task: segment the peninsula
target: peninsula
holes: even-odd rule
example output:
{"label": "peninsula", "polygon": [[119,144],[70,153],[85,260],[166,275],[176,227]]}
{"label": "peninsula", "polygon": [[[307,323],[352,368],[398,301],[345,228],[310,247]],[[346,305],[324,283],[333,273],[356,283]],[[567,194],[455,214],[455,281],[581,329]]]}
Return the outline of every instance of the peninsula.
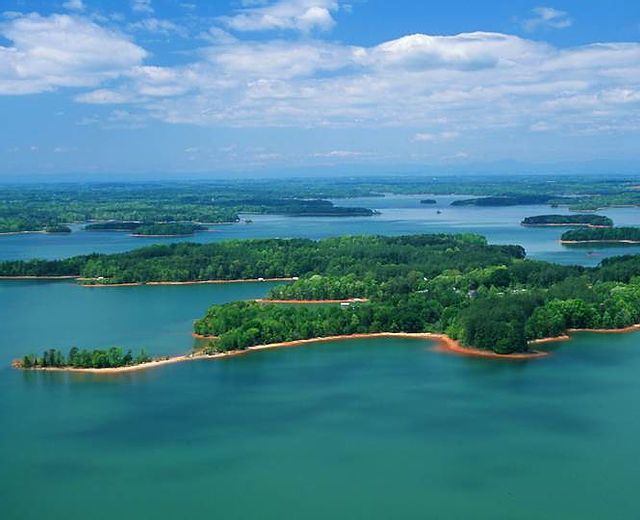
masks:
{"label": "peninsula", "polygon": [[[91,255],[55,261],[0,262],[0,275],[75,275],[93,279],[98,285],[180,283],[200,283],[204,280],[271,279],[286,278],[290,282],[276,287],[260,302],[237,302],[213,306],[194,326],[196,335],[212,338],[202,353],[208,355],[244,350],[251,347],[331,337],[395,333],[446,335],[463,347],[500,355],[531,354],[530,341],[564,336],[570,329],[619,329],[640,323],[640,257],[633,256],[605,259],[596,269],[527,260],[521,246],[489,245],[482,236],[466,235],[359,236],[332,238],[317,241],[304,239],[231,241],[211,244],[179,244],[154,246],[115,255]],[[335,301],[345,305],[295,305],[295,303]]]}

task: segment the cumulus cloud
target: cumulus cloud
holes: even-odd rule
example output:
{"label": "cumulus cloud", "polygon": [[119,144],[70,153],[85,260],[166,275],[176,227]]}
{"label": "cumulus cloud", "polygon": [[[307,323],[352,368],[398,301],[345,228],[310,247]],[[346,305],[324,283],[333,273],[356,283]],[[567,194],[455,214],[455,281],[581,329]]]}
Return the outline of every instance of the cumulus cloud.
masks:
{"label": "cumulus cloud", "polygon": [[566,12],[550,7],[537,7],[531,10],[531,16],[528,18],[522,21],[522,25],[525,30],[531,32],[541,29],[563,29],[572,26],[573,21]]}
{"label": "cumulus cloud", "polygon": [[603,119],[617,113],[614,124],[623,127],[638,125],[636,114],[640,104],[640,43],[600,44],[561,49],[539,42],[504,34],[477,32],[449,36],[411,35],[370,47],[350,46],[316,40],[288,41],[242,41],[224,38],[199,51],[200,59],[178,67],[136,67],[125,82],[109,95],[102,91],[85,95],[80,99],[88,103],[93,96],[100,102],[121,97],[143,104],[151,116],[169,122],[205,125],[258,126],[378,126],[383,125],[440,127],[444,130],[414,136],[415,141],[449,139],[474,128],[507,128],[517,126],[539,130],[535,124],[544,119],[576,129],[581,126],[601,127]]}
{"label": "cumulus cloud", "polygon": [[123,35],[112,30],[101,27],[86,18],[67,15],[55,15],[44,17],[37,14],[15,16],[0,26],[0,35],[12,42],[12,46],[0,46],[0,94],[28,94],[42,92],[61,87],[89,87],[98,85],[103,81],[121,76],[144,59],[147,53]]}
{"label": "cumulus cloud", "polygon": [[[10,46],[0,48],[0,94],[20,94],[40,92],[66,86],[86,88],[73,96],[83,104],[135,105],[135,124],[146,118],[172,123],[212,126],[372,127],[391,126],[411,128],[412,142],[447,141],[476,130],[516,128],[542,133],[550,128],[577,133],[640,129],[640,43],[607,43],[561,48],[539,41],[502,33],[476,32],[444,36],[413,34],[370,46],[353,46],[309,37],[245,39],[238,32],[210,31],[198,41],[202,44],[177,65],[159,66],[145,64],[146,52],[122,34],[79,15],[53,15],[49,17],[17,14],[0,25],[0,34],[12,42]],[[301,28],[297,19],[311,7],[325,8],[332,15],[339,3],[320,0],[245,3],[240,11],[224,21],[231,30],[237,15],[268,28]],[[176,28],[148,15],[130,25],[129,29],[174,32]]]}
{"label": "cumulus cloud", "polygon": [[292,30],[307,32],[315,29],[326,30],[332,28],[335,22],[332,14],[340,8],[337,0],[279,0],[273,3],[259,2],[244,2],[245,7],[232,16],[221,17],[220,21],[232,30],[239,31]]}

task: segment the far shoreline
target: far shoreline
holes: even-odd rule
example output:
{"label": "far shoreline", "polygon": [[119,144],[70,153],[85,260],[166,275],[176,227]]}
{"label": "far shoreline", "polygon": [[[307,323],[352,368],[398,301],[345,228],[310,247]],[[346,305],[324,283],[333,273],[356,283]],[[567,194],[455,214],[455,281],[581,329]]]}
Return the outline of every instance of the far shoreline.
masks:
{"label": "far shoreline", "polygon": [[[295,281],[299,279],[298,277],[284,277],[280,278],[261,278],[251,279],[209,280],[177,281],[155,281],[141,282],[105,283],[80,283],[79,285],[83,287],[116,287],[149,286],[191,285],[208,284],[222,284],[245,283],[278,282],[284,282]],[[0,281],[7,280],[39,280],[43,281],[52,280],[74,280],[80,282],[87,282],[98,281],[94,278],[87,278],[76,275],[18,275],[14,276],[0,276]]]}
{"label": "far shoreline", "polygon": [[[159,281],[137,282],[126,282],[113,284],[105,283],[83,283],[82,287],[94,288],[101,287],[120,287],[143,286],[161,286],[184,285],[222,284],[247,283],[276,282],[296,281],[299,277],[284,277],[280,278],[268,278],[246,279],[216,280],[204,280],[182,281]],[[76,277],[77,281],[91,281],[96,280]]]}
{"label": "far shoreline", "polygon": [[560,223],[538,224],[529,224],[521,223],[521,227],[575,227],[595,229],[610,229],[614,226],[599,225],[579,223]]}
{"label": "far shoreline", "polygon": [[622,239],[618,240],[612,239],[606,240],[580,240],[576,241],[566,240],[560,240],[560,244],[567,244],[571,245],[582,244],[640,244],[640,240],[628,240]]}

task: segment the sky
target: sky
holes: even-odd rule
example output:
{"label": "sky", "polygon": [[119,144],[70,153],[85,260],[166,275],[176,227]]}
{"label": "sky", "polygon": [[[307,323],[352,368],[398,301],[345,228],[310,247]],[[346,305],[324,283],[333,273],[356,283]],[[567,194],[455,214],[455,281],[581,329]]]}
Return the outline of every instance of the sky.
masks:
{"label": "sky", "polygon": [[640,2],[627,0],[480,0],[344,0],[0,0],[0,179],[73,178],[77,179],[230,177],[295,174],[486,172],[507,173],[640,173]]}

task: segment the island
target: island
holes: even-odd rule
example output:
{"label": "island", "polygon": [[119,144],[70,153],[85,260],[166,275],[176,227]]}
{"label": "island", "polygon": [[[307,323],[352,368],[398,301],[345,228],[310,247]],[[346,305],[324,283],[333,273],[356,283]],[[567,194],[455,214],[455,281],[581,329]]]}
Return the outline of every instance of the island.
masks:
{"label": "island", "polygon": [[421,201],[420,199],[420,204],[430,205],[437,204],[437,200],[435,199],[422,199]]}
{"label": "island", "polygon": [[131,236],[140,237],[169,237],[190,236],[200,231],[205,231],[209,229],[207,226],[195,223],[155,223],[142,225],[134,229]]}
{"label": "island", "polygon": [[551,195],[535,194],[519,194],[517,195],[491,196],[463,199],[456,200],[451,203],[451,206],[469,206],[492,207],[500,207],[522,205],[529,205],[548,204],[552,200],[557,202],[564,198]]}
{"label": "island", "polygon": [[[102,286],[143,283],[207,283],[211,281],[286,279],[290,282],[274,287],[265,300],[214,305],[194,325],[195,336],[210,340],[201,355],[214,355],[245,350],[251,347],[372,334],[434,334],[456,343],[458,351],[478,351],[506,358],[515,355],[518,359],[541,356],[531,345],[547,338],[563,338],[573,330],[623,330],[640,322],[640,257],[633,256],[604,259],[598,267],[567,266],[525,259],[525,249],[516,245],[489,245],[484,237],[470,234],[440,235],[380,236],[352,236],[316,240],[302,239],[277,239],[232,241],[209,244],[177,244],[153,246],[125,253],[76,257],[65,260],[12,261],[0,263],[0,275],[31,276],[37,275],[60,276],[72,273]],[[295,301],[321,303],[328,300],[342,302],[335,305],[295,305]]]}
{"label": "island", "polygon": [[69,226],[61,224],[57,224],[55,225],[51,225],[47,226],[44,228],[44,232],[48,234],[67,234],[72,232],[71,228]]}
{"label": "island", "polygon": [[616,227],[614,228],[588,229],[577,229],[568,231],[562,234],[561,239],[561,244],[604,244],[608,243],[619,244],[640,244],[640,228],[630,227]]}
{"label": "island", "polygon": [[143,225],[143,222],[137,221],[109,221],[105,222],[90,223],[85,225],[84,228],[87,231],[132,231],[138,228]]}
{"label": "island", "polygon": [[41,356],[32,354],[26,355],[20,360],[14,362],[14,367],[26,369],[64,369],[68,368],[79,369],[101,369],[130,367],[153,362],[152,358],[142,349],[135,357],[131,350],[125,351],[120,347],[113,347],[106,349],[99,349],[89,350],[72,347],[66,356],[62,350],[54,348],[45,350]]}
{"label": "island", "polygon": [[559,215],[553,214],[551,215],[542,215],[526,217],[522,220],[521,225],[528,227],[576,227],[599,228],[609,228],[613,226],[613,222],[609,217],[591,214],[575,215]]}

